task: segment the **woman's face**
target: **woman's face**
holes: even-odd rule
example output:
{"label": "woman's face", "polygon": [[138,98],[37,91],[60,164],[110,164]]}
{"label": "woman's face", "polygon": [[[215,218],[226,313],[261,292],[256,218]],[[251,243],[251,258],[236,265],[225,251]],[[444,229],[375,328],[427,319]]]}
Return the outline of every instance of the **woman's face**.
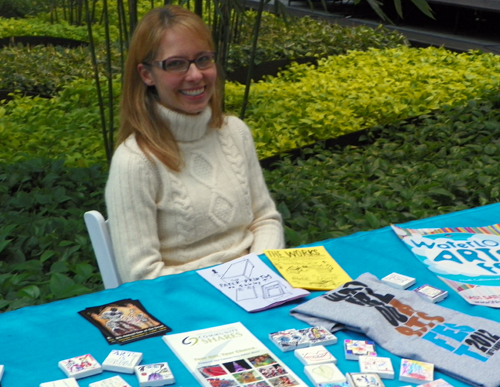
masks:
{"label": "woman's face", "polygon": [[[170,109],[184,114],[197,114],[205,109],[214,92],[217,74],[215,65],[200,71],[192,62],[187,71],[182,73],[168,72],[156,66],[146,66],[142,64],[138,64],[138,70],[145,84],[149,86],[155,86],[161,103]],[[207,44],[201,41],[191,32],[177,28],[173,28],[165,32],[162,39],[158,55],[154,60],[160,62],[170,58],[178,58],[194,60],[202,53],[209,52],[210,48]]]}

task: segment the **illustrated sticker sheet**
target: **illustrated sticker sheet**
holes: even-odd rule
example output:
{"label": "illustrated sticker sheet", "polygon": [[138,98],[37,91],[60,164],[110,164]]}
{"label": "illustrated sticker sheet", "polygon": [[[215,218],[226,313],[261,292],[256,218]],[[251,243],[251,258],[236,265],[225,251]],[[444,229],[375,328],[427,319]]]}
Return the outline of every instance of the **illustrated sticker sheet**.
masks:
{"label": "illustrated sticker sheet", "polygon": [[154,336],[159,336],[171,331],[171,328],[162,323],[151,315],[138,300],[124,299],[115,302],[99,306],[90,307],[78,313],[97,327],[107,340],[109,344],[125,344],[129,342],[135,341]]}

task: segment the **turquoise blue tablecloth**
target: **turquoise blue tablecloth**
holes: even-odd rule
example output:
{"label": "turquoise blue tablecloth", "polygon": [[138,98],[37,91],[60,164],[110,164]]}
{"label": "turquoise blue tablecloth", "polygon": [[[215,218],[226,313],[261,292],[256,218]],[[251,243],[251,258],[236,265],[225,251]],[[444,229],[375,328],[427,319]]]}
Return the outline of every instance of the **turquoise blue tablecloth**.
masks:
{"label": "turquoise blue tablecloth", "polygon": [[[6,367],[2,387],[37,387],[40,383],[65,378],[58,366],[59,360],[90,353],[101,363],[112,349],[124,349],[144,353],[143,364],[168,361],[176,379],[176,386],[183,387],[199,385],[159,337],[150,338],[122,346],[108,345],[98,330],[78,314],[80,310],[126,298],[139,299],[151,314],[173,329],[173,333],[198,329],[240,321],[308,384],[312,386],[303,372],[303,366],[295,357],[292,352],[282,353],[268,340],[268,333],[284,329],[305,327],[304,323],[290,316],[288,311],[299,303],[323,293],[317,291],[304,299],[269,310],[252,314],[244,311],[194,272],[126,284],[114,289],[34,307],[27,307],[16,311],[0,314],[0,363]],[[314,245],[323,245],[353,279],[365,272],[369,272],[380,278],[392,272],[397,272],[415,277],[418,285],[426,283],[451,291],[449,295],[440,305],[473,315],[500,321],[500,310],[469,305],[443,283],[412,255],[389,227],[373,231],[357,233],[350,236],[319,242]],[[406,223],[407,227],[433,227],[482,226],[500,222],[500,203],[473,209]],[[328,347],[337,358],[339,368],[344,372],[358,372],[358,362],[343,360],[343,350],[340,344]],[[78,380],[80,385],[85,387],[94,382],[117,374],[110,372]],[[364,336],[348,332],[341,332],[337,334],[340,343],[346,338],[360,338]],[[399,368],[400,359],[380,349],[379,355],[392,357],[394,368]],[[440,377],[457,387],[466,385],[436,372],[436,378]],[[134,375],[120,374],[133,387],[139,386]],[[409,385],[398,381],[394,380],[384,380],[386,387]]]}

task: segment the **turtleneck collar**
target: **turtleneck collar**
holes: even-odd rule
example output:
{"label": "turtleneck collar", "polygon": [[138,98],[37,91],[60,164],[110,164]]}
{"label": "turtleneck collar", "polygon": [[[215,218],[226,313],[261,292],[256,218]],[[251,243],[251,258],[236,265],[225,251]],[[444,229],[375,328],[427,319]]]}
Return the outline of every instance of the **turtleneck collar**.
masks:
{"label": "turtleneck collar", "polygon": [[159,103],[159,111],[162,118],[169,122],[169,127],[175,139],[179,142],[186,142],[195,141],[201,138],[208,131],[208,124],[211,118],[211,108],[208,106],[200,113],[196,115],[189,115],[176,112],[167,108]]}

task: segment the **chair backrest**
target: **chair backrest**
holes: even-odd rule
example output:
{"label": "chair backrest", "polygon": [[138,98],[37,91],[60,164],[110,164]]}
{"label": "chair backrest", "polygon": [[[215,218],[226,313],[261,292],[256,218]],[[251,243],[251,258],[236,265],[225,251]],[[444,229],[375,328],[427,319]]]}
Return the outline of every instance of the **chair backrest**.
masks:
{"label": "chair backrest", "polygon": [[106,221],[100,212],[93,210],[94,211],[89,211],[84,214],[84,219],[91,241],[105,288],[108,289],[118,287],[122,282],[116,267],[114,252],[108,226],[108,221]]}

